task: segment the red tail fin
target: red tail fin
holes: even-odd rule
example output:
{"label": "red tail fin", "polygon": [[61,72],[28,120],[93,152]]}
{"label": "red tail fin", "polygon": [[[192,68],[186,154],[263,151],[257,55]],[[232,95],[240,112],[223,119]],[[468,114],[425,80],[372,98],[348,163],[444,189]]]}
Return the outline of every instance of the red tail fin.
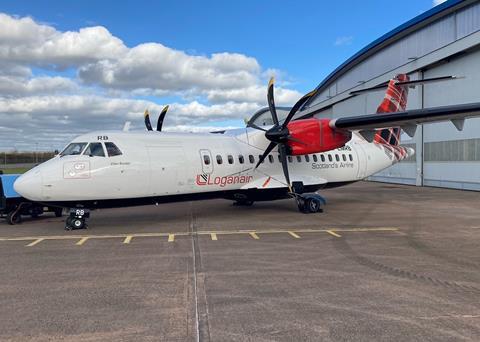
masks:
{"label": "red tail fin", "polygon": [[[409,77],[405,74],[399,74],[390,80],[383,100],[377,109],[377,113],[387,113],[400,111],[404,111],[406,108],[408,93],[408,86],[400,86],[395,83],[400,82],[404,82],[409,81]],[[378,143],[397,146],[400,142],[400,134],[401,130],[400,127],[395,127],[386,129],[378,130],[375,136],[374,141]]]}

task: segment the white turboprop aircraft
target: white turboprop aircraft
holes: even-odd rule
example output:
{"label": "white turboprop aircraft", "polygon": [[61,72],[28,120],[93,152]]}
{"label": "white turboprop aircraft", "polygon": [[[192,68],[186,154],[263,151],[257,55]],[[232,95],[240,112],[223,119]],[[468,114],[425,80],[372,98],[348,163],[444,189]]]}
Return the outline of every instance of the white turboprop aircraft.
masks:
{"label": "white turboprop aircraft", "polygon": [[[340,186],[363,179],[413,155],[414,150],[399,145],[401,128],[412,137],[418,124],[449,120],[461,131],[465,117],[480,115],[480,103],[405,111],[409,87],[438,79],[410,81],[407,75],[399,74],[386,85],[386,95],[375,114],[335,119],[301,118],[292,121],[293,116],[317,91],[313,91],[303,97],[290,109],[275,108],[273,93],[273,78],[269,83],[267,100],[270,107],[255,114],[245,128],[204,134],[160,132],[166,110],[162,111],[157,126],[157,132],[152,131],[148,111],[145,117],[148,132],[101,131],[82,135],[73,140],[59,155],[20,176],[14,185],[15,190],[25,198],[54,206],[70,208],[71,212],[66,221],[66,230],[83,228],[90,209],[119,207],[218,198],[232,200],[241,205],[250,205],[255,201],[266,201],[294,197],[301,212],[319,212],[324,199],[314,192],[324,188]],[[287,117],[282,121],[278,119],[277,111]],[[264,125],[266,120],[272,125]]]}

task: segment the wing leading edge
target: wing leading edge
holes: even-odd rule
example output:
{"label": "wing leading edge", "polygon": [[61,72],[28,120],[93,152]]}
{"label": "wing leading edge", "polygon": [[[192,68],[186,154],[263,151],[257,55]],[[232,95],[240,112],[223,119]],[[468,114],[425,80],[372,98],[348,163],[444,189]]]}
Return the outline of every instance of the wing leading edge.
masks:
{"label": "wing leading edge", "polygon": [[480,116],[480,102],[475,103],[465,104],[428,108],[424,109],[416,109],[390,113],[379,113],[368,115],[339,118],[331,120],[329,124],[331,128],[352,131],[359,131],[360,134],[369,141],[373,141],[375,130],[378,129],[400,126],[411,138],[415,134],[416,128],[419,124],[431,123],[450,120],[459,131],[463,130],[464,119],[471,117]]}

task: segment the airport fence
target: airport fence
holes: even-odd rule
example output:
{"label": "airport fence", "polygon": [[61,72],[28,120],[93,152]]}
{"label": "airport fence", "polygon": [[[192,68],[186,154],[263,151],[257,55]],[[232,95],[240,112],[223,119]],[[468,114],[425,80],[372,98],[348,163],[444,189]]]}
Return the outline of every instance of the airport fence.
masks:
{"label": "airport fence", "polygon": [[24,164],[36,164],[41,163],[50,159],[55,155],[55,152],[0,152],[0,165]]}

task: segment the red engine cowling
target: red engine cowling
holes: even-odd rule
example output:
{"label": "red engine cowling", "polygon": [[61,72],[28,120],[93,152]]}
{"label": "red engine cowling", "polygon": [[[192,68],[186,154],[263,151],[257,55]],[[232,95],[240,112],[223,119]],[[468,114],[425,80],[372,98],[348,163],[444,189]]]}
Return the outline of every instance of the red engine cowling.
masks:
{"label": "red engine cowling", "polygon": [[306,144],[303,144],[292,140],[288,141],[288,145],[291,149],[291,155],[300,155],[323,152],[335,149],[344,146],[351,138],[352,134],[348,131],[341,131],[332,129],[329,125],[330,119],[318,119],[313,118],[309,119],[298,120],[290,122],[287,126],[290,133],[290,136]]}

